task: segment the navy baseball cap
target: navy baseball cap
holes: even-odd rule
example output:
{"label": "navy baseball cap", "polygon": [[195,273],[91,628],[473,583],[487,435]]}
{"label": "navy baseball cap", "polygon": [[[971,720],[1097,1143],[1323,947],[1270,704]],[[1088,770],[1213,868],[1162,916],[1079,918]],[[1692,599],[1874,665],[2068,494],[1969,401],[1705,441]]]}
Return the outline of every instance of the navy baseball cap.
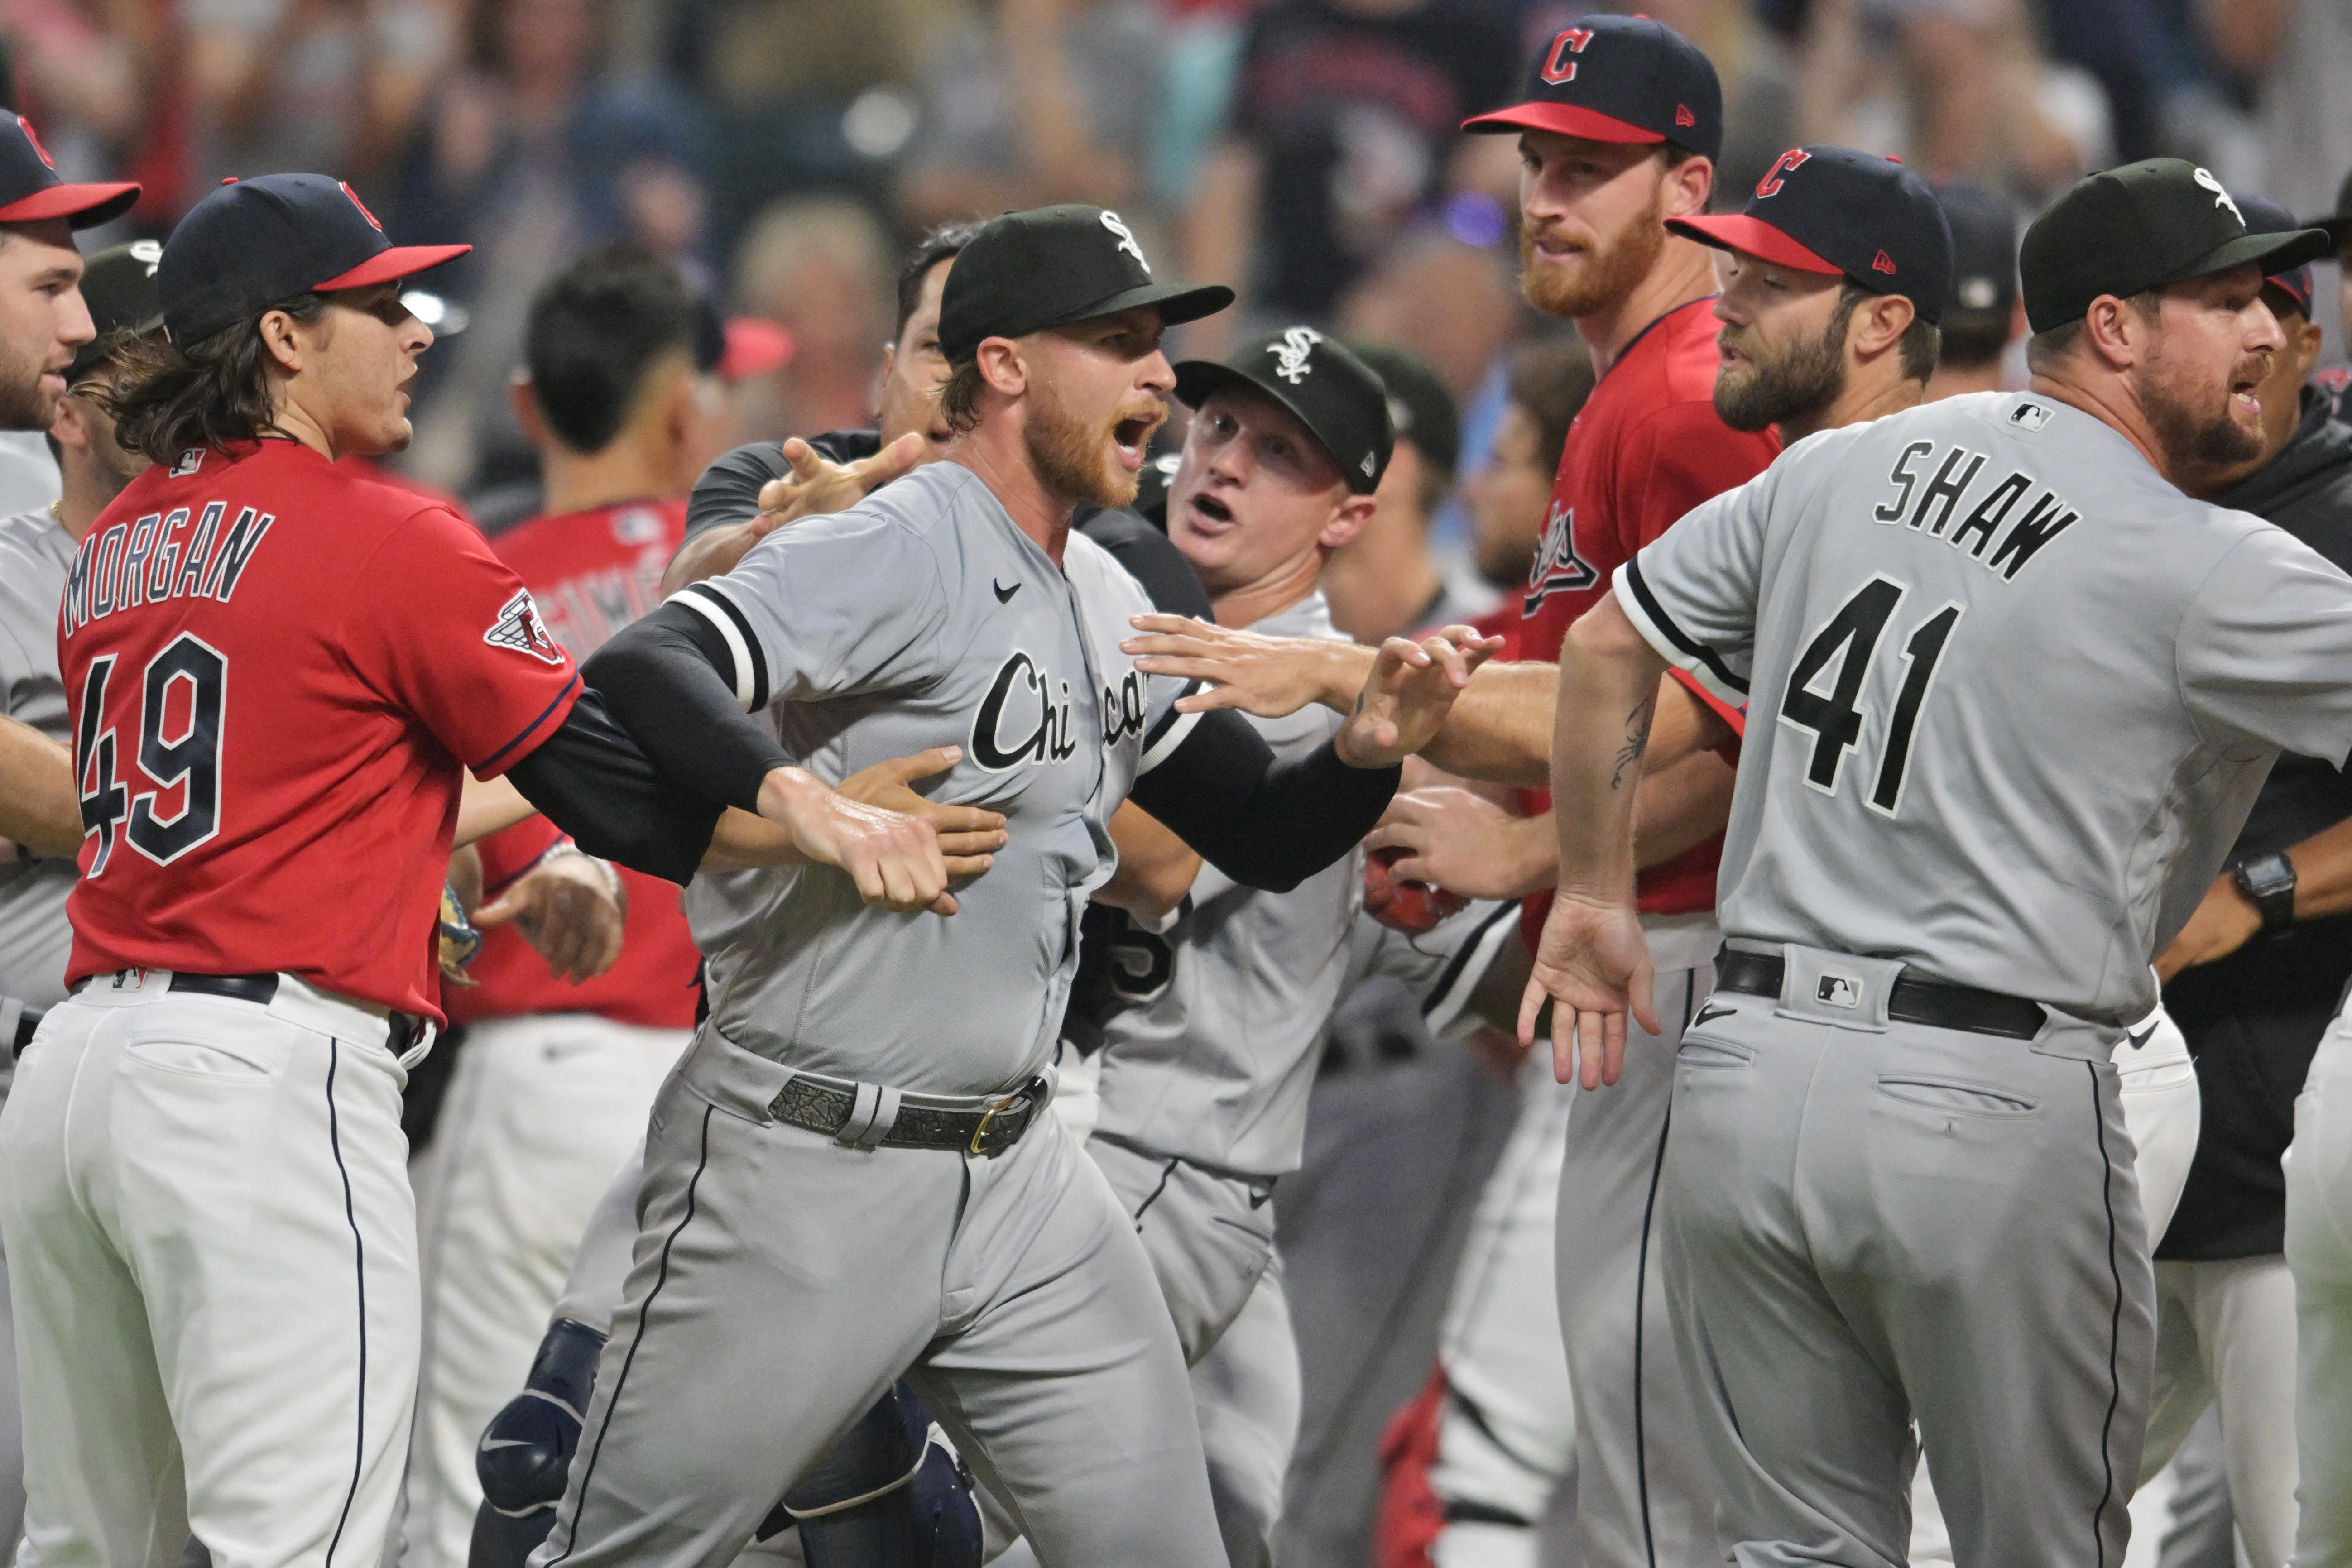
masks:
{"label": "navy baseball cap", "polygon": [[153,239],[141,239],[105,250],[89,258],[79,289],[92,317],[96,337],[78,349],[65,376],[69,384],[79,384],[104,363],[115,346],[119,332],[140,337],[157,330],[163,325],[163,309],[154,280],[163,247]]}
{"label": "navy baseball cap", "polygon": [[2028,227],[2020,260],[2029,323],[2037,334],[2083,318],[2097,297],[2125,297],[2257,263],[2266,274],[2293,268],[2327,254],[2332,245],[2325,230],[2307,228],[2268,234],[2252,232],[2235,200],[2210,172],[2180,159],[2158,157],[2092,174],[2080,181]]}
{"label": "navy baseball cap", "polygon": [[2011,320],[2018,295],[2017,262],[2018,237],[2016,214],[2008,202],[1979,185],[1958,181],[1939,184],[1935,191],[1951,233],[1954,256],[1954,276],[1947,310],[1969,316]]}
{"label": "navy baseball cap", "polygon": [[1496,134],[1535,129],[1607,143],[1674,143],[1712,160],[1719,157],[1724,131],[1720,80],[1709,58],[1684,36],[1648,17],[1593,15],[1559,32],[1539,48],[1531,63],[1521,102],[1464,121],[1464,132]]}
{"label": "navy baseball cap", "polygon": [[[2295,233],[2305,226],[2282,205],[2259,197],[2240,197],[2238,202],[2250,234]],[[2308,261],[2266,276],[2265,283],[2287,295],[2306,320],[2310,320],[2315,290]]]}
{"label": "navy baseball cap", "polygon": [[1395,437],[1388,388],[1379,374],[1342,343],[1304,325],[1279,330],[1245,342],[1224,362],[1186,361],[1174,365],[1176,397],[1195,409],[1221,387],[1240,384],[1255,388],[1297,418],[1333,460],[1351,494],[1372,494],[1392,455]]}
{"label": "navy baseball cap", "polygon": [[164,245],[156,277],[167,334],[175,344],[192,344],[303,294],[367,287],[404,278],[469,252],[470,245],[395,247],[349,184],[321,174],[279,174],[222,183],[180,221]]}
{"label": "navy baseball cap", "polygon": [[2319,229],[2328,234],[2332,246],[2340,247],[2352,234],[2352,170],[2347,172],[2339,184],[2333,212],[2326,216],[2311,219],[2305,226]]}
{"label": "navy baseball cap", "polygon": [[126,213],[140,196],[142,187],[132,183],[68,184],[62,179],[29,121],[20,115],[0,110],[0,223],[19,223],[65,218],[76,231],[107,222]]}
{"label": "navy baseball cap", "polygon": [[1954,249],[1949,227],[1934,194],[1924,181],[1893,159],[1847,147],[1823,144],[1786,151],[1759,182],[1741,213],[1668,218],[1667,228],[1716,248],[1738,249],[1773,264],[1818,274],[1843,276],[1872,293],[1899,295],[1910,299],[1920,320],[1938,323],[1950,289]]}
{"label": "navy baseball cap", "polygon": [[1155,306],[1164,325],[1176,325],[1214,313],[1234,303],[1234,290],[1221,285],[1158,284],[1133,233],[1115,212],[1087,205],[1074,204],[1003,214],[983,225],[958,253],[943,290],[939,337],[941,351],[952,364],[971,359],[987,337],[1015,338],[1144,306]]}

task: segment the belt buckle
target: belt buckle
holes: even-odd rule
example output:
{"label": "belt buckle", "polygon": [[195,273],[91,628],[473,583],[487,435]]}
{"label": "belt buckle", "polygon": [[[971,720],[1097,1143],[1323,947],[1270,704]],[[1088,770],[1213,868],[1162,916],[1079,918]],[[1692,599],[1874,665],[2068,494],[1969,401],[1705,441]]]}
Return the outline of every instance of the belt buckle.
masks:
{"label": "belt buckle", "polygon": [[[1015,1109],[1016,1105],[1033,1114],[1038,1102],[1037,1096],[1042,1081],[1034,1078],[1020,1089],[1004,1097],[983,1112],[967,1146],[967,1153],[991,1159],[1010,1145],[1010,1142],[998,1148],[982,1147],[989,1132],[999,1114]],[[1016,1141],[1028,1125],[1024,1120],[1020,1130],[1011,1133],[1011,1140]]]}

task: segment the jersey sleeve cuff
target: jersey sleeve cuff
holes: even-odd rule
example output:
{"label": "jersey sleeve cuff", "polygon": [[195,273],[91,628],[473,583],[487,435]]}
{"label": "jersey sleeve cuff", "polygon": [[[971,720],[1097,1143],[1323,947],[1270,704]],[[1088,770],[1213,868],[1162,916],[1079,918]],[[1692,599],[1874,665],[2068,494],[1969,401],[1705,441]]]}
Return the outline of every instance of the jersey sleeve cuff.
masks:
{"label": "jersey sleeve cuff", "polygon": [[728,595],[705,582],[688,585],[671,595],[670,602],[682,604],[704,618],[718,631],[729,652],[734,668],[720,673],[733,689],[745,712],[754,712],[768,706],[770,689],[765,658],[758,635],[742,609]]}
{"label": "jersey sleeve cuff", "polygon": [[480,762],[469,764],[470,770],[478,779],[488,780],[498,777],[531,752],[566,720],[583,689],[576,670],[549,706],[507,742]]}
{"label": "jersey sleeve cuff", "polygon": [[1637,556],[1627,559],[1615,574],[1612,591],[1625,615],[1650,646],[1673,666],[1688,673],[1708,696],[1731,708],[1743,708],[1748,701],[1748,685],[1719,655],[1678,626],[1644,581]]}

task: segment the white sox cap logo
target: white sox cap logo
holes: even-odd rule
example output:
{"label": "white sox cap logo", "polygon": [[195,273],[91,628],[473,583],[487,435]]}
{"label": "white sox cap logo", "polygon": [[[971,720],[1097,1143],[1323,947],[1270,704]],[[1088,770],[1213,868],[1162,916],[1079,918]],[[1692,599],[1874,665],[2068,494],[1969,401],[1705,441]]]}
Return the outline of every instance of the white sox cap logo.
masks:
{"label": "white sox cap logo", "polygon": [[483,637],[484,643],[525,653],[551,665],[561,666],[565,656],[548,631],[528,590],[519,590],[502,607],[497,620]]}
{"label": "white sox cap logo", "polygon": [[2245,220],[2238,206],[2216,177],[2204,168],[2199,167],[2193,170],[2192,180],[2200,186],[2215,194],[2215,206],[2226,206],[2243,226]]}
{"label": "white sox cap logo", "polygon": [[1103,226],[1118,237],[1119,242],[1116,249],[1132,255],[1149,277],[1151,268],[1131,230],[1115,212],[1105,210],[1100,214],[1100,221]]}
{"label": "white sox cap logo", "polygon": [[1313,347],[1325,340],[1321,334],[1311,327],[1297,326],[1286,330],[1281,343],[1267,345],[1267,351],[1276,357],[1276,374],[1294,385],[1300,384],[1314,367],[1308,363]]}

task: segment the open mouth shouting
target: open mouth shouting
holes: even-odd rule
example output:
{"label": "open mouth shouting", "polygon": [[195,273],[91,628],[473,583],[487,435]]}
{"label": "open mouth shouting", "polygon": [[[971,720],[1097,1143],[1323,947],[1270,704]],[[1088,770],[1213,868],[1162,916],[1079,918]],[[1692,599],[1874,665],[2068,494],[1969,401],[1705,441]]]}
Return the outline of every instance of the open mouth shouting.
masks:
{"label": "open mouth shouting", "polygon": [[1144,463],[1150,437],[1165,417],[1164,411],[1155,405],[1150,413],[1131,416],[1117,422],[1112,428],[1112,441],[1118,461],[1129,472],[1139,472]]}
{"label": "open mouth shouting", "polygon": [[1189,502],[1192,524],[1198,531],[1207,534],[1218,533],[1234,526],[1234,519],[1231,508],[1223,501],[1204,490],[1195,494]]}

